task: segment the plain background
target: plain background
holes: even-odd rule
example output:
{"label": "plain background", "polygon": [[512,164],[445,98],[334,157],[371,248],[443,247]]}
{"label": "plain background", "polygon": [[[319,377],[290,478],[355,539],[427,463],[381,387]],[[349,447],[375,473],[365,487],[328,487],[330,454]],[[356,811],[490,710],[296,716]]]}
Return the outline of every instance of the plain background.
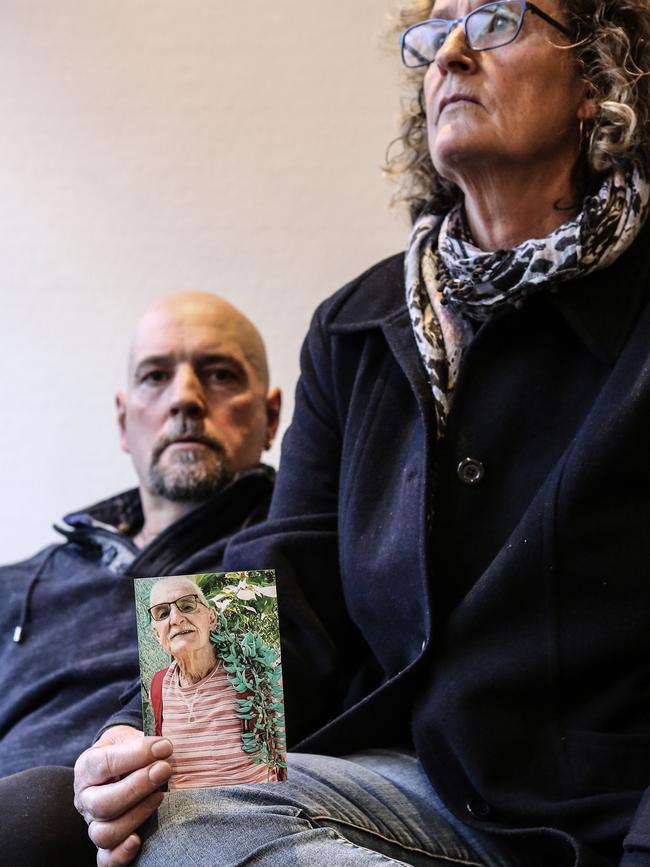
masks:
{"label": "plain background", "polygon": [[[265,334],[274,380],[285,392],[283,431],[290,420],[300,345],[316,303],[377,260],[405,248],[409,224],[403,208],[388,208],[395,187],[380,172],[387,145],[395,137],[401,81],[398,53],[384,44],[390,0],[330,0],[326,3],[283,0],[227,4],[217,0],[4,0],[0,8],[0,345],[2,349],[0,448],[2,475],[0,563],[27,556],[55,537],[49,526],[62,515],[134,484],[129,458],[118,449],[112,396],[123,383],[130,330],[145,306],[163,295],[186,287],[218,292],[243,309]],[[277,465],[276,447],[269,460]]]}

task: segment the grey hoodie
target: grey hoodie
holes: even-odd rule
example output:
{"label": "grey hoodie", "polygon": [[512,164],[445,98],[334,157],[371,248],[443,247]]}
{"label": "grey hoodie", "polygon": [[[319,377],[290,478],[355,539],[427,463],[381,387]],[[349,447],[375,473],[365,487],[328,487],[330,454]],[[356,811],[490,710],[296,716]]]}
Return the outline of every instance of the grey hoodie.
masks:
{"label": "grey hoodie", "polygon": [[139,669],[132,578],[214,571],[219,568],[226,543],[233,533],[265,517],[273,485],[273,470],[263,465],[241,473],[215,497],[171,525],[141,551],[130,539],[143,523],[138,490],[128,491],[64,518],[64,526],[55,528],[66,538],[62,544],[50,546],[24,562],[0,567],[0,671],[0,777],[32,767],[47,765],[71,766],[125,699],[133,696]]}

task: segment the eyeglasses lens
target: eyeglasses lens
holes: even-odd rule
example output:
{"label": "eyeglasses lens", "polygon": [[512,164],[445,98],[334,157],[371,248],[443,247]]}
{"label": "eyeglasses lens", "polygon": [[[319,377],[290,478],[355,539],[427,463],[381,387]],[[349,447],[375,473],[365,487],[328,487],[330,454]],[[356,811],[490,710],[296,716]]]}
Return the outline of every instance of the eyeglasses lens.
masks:
{"label": "eyeglasses lens", "polygon": [[[501,0],[501,1],[480,6],[467,16],[465,25],[468,42],[472,49],[479,50],[499,47],[508,43],[516,37],[522,20],[523,6],[518,0]],[[450,31],[449,22],[441,19],[424,22],[411,28],[404,33],[402,40],[402,56],[404,64],[409,67],[420,67],[434,62],[438,52],[446,40]]]}
{"label": "eyeglasses lens", "polygon": [[175,603],[179,611],[184,614],[193,611],[197,608],[197,597],[194,595],[190,595],[179,598]]}
{"label": "eyeglasses lens", "polygon": [[426,22],[411,29],[404,34],[402,45],[402,55],[404,64],[408,67],[419,67],[432,63],[448,35],[448,26],[444,23]]}
{"label": "eyeglasses lens", "polygon": [[474,49],[488,49],[498,47],[508,43],[516,36],[522,16],[522,8],[518,2],[500,2],[480,7],[467,17],[466,27],[469,44]]}
{"label": "eyeglasses lens", "polygon": [[192,594],[180,598],[170,603],[161,603],[151,608],[150,613],[153,620],[157,622],[167,619],[170,614],[172,605],[175,605],[180,613],[185,614],[195,610],[197,607],[197,595]]}

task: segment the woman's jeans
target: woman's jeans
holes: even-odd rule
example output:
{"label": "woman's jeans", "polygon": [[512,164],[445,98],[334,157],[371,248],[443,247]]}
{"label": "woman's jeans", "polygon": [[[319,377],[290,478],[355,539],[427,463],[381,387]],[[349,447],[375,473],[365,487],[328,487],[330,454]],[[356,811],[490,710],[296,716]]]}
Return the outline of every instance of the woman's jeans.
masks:
{"label": "woman's jeans", "polygon": [[374,750],[342,758],[297,754],[289,755],[289,780],[279,783],[177,791],[167,794],[156,819],[143,828],[144,843],[137,867],[167,867],[171,864],[260,867],[361,867],[384,867],[403,864],[419,867],[452,867],[457,864],[478,867],[567,867],[594,862],[582,860],[558,833],[497,837],[469,828],[448,813],[433,790],[415,756],[406,752]]}

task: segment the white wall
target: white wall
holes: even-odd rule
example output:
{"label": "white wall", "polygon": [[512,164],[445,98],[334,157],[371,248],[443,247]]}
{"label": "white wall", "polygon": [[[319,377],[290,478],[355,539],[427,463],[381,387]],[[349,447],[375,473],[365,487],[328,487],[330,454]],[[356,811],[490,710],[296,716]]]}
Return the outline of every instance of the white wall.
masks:
{"label": "white wall", "polygon": [[381,45],[388,0],[226,2],[215,0],[4,0],[0,7],[0,339],[3,363],[0,384],[0,446],[3,492],[0,502],[0,563],[28,555],[51,538],[50,524],[63,513],[134,484],[130,463],[116,443],[112,397],[123,381],[128,334],[140,311],[156,297],[185,287],[217,291],[242,308],[266,336],[274,379],[286,392],[285,426],[289,422],[300,343],[316,303],[379,258],[403,248],[408,229],[405,213],[387,208],[393,187],[379,171],[387,143],[395,136],[399,78],[398,58]]}

